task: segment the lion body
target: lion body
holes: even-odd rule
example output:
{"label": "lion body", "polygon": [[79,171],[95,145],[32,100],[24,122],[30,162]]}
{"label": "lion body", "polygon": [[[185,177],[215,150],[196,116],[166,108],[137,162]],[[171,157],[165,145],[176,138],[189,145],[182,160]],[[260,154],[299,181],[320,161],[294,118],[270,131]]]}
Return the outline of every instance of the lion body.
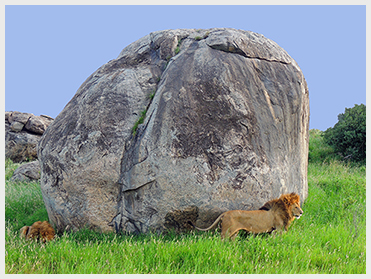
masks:
{"label": "lion body", "polygon": [[40,240],[44,242],[49,241],[53,239],[55,235],[55,232],[53,228],[47,221],[41,222],[42,221],[37,221],[31,226],[25,226],[21,228],[20,232],[20,236],[26,239],[31,239]]}
{"label": "lion body", "polygon": [[287,230],[289,225],[295,218],[299,218],[303,212],[300,207],[300,197],[294,193],[281,195],[279,199],[272,200],[266,203],[258,210],[251,211],[239,210],[233,210],[222,213],[214,222],[211,226],[205,229],[199,228],[195,226],[196,229],[203,231],[207,231],[216,227],[216,226],[221,220],[221,238],[234,238],[240,230],[244,230],[248,232],[257,234],[260,233],[268,233],[276,230],[279,231]]}

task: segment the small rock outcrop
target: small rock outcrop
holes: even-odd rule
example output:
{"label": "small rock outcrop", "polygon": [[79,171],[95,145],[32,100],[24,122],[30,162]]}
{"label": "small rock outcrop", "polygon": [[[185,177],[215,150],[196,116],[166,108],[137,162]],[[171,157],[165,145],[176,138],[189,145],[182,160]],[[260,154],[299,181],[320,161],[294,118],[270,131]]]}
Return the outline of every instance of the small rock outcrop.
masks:
{"label": "small rock outcrop", "polygon": [[41,172],[40,165],[38,160],[31,162],[22,165],[15,170],[11,178],[12,181],[26,181],[26,182],[35,180],[39,180],[41,176]]}
{"label": "small rock outcrop", "polygon": [[170,30],[154,32],[127,46],[117,58],[102,66],[83,83],[75,95],[45,132],[37,148],[42,171],[41,188],[50,220],[57,229],[90,227],[105,231],[113,230],[129,232],[161,231],[172,228],[180,230],[187,229],[188,219],[200,226],[209,225],[221,211],[237,209],[253,210],[283,193],[296,191],[303,201],[307,196],[307,180],[309,97],[305,79],[296,62],[274,42],[257,33],[225,28],[204,30]]}
{"label": "small rock outcrop", "polygon": [[5,112],[5,154],[6,158],[9,158],[14,162],[18,163],[37,159],[37,153],[36,146],[42,135],[53,120],[54,119],[46,115],[36,116],[30,113],[25,113],[14,111]]}

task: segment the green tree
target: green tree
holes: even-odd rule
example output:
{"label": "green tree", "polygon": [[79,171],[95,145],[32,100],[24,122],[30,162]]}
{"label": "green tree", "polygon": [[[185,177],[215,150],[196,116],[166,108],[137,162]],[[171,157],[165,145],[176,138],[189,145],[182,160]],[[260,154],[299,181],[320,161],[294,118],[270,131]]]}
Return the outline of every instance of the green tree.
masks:
{"label": "green tree", "polygon": [[338,115],[338,121],[333,128],[328,128],[323,134],[325,142],[332,146],[336,152],[340,153],[344,158],[349,158],[355,161],[365,162],[366,156],[366,106],[363,104],[359,105],[356,105],[352,108],[346,108],[344,113]]}

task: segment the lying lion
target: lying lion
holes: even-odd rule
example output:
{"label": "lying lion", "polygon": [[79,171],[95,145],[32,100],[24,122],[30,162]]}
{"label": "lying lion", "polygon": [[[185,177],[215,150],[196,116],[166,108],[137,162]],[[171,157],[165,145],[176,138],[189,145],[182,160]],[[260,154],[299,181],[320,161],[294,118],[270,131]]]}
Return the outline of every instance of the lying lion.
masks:
{"label": "lying lion", "polygon": [[27,239],[32,239],[41,240],[44,242],[48,241],[53,239],[55,235],[55,232],[53,228],[47,221],[41,222],[42,221],[37,221],[31,226],[25,226],[21,228],[20,232],[20,236]]}
{"label": "lying lion", "polygon": [[244,230],[248,232],[257,234],[260,233],[268,233],[276,230],[282,232],[283,229],[287,230],[291,222],[296,218],[300,218],[303,212],[300,206],[300,199],[299,195],[295,193],[283,194],[279,198],[267,202],[258,210],[253,211],[237,210],[233,210],[222,213],[211,226],[205,229],[199,228],[193,225],[197,230],[206,231],[215,228],[219,221],[221,221],[221,238],[225,238],[225,237],[234,239],[240,230]]}

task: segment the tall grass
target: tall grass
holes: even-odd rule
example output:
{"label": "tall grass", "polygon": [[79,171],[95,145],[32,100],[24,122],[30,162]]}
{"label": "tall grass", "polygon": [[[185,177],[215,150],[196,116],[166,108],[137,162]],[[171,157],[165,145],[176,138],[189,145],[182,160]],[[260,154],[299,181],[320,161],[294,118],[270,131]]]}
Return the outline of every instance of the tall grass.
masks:
{"label": "tall grass", "polygon": [[40,185],[38,182],[30,182],[26,183],[22,182],[13,182],[9,180],[14,171],[20,164],[12,164],[10,160],[6,160],[6,170],[5,174],[6,178],[5,193],[5,221],[12,224],[13,228],[17,230],[26,225],[30,225],[34,222],[40,220],[48,220],[48,216],[46,211],[41,192]]}
{"label": "tall grass", "polygon": [[[38,183],[11,183],[6,180],[6,204],[5,265],[6,273],[108,273],[173,274],[196,273],[200,274],[285,273],[366,273],[366,223],[365,166],[352,166],[332,158],[323,161],[310,162],[308,170],[309,194],[303,206],[304,214],[299,220],[295,220],[287,233],[280,235],[258,235],[240,234],[235,241],[222,241],[218,232],[194,232],[178,234],[172,232],[162,235],[117,235],[113,233],[101,233],[85,230],[61,234],[53,241],[44,244],[20,239],[18,235],[19,228],[25,224],[29,225],[38,220],[47,220],[47,215],[42,200]],[[319,146],[323,144],[319,135],[311,135],[311,142],[316,141]]]}

